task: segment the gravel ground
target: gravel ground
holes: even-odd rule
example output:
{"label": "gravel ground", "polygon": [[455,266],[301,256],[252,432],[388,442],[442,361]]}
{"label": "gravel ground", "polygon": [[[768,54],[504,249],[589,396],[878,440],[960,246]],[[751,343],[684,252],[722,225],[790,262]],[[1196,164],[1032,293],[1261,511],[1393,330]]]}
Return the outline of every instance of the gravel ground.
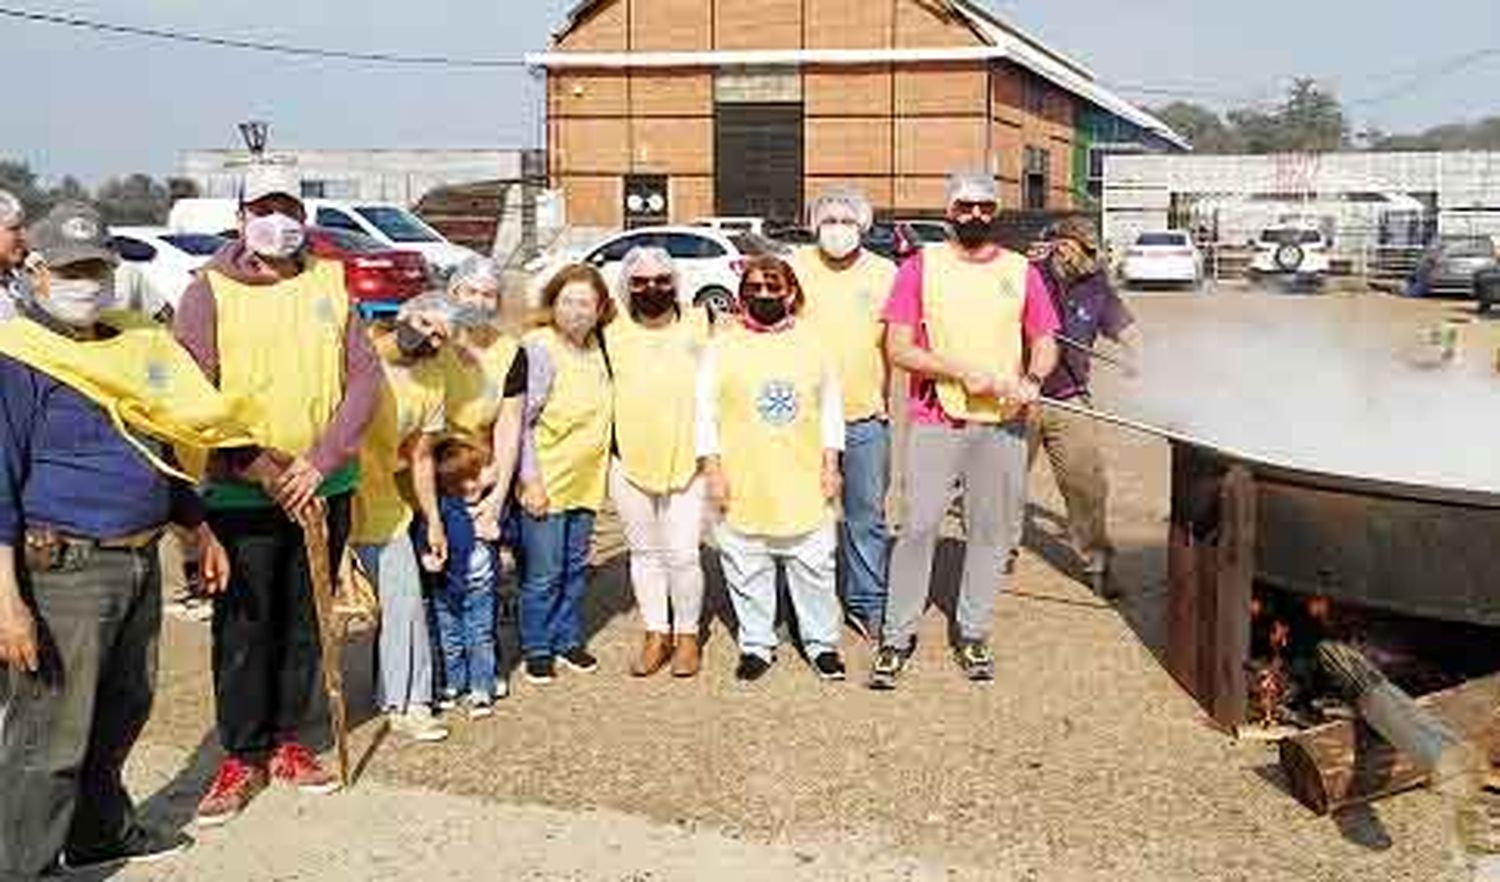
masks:
{"label": "gravel ground", "polygon": [[[142,878],[400,878],[421,874],[534,879],[851,878],[1338,880],[1436,880],[1450,877],[1440,802],[1421,790],[1338,820],[1312,817],[1285,792],[1272,746],[1231,740],[1212,730],[1159,664],[1165,571],[1167,449],[1155,440],[1108,431],[1104,435],[1115,488],[1112,517],[1128,597],[1115,608],[1101,603],[1069,577],[1057,496],[1045,465],[1035,472],[1032,527],[1012,591],[999,602],[995,635],[999,681],[986,687],[963,682],[945,647],[946,614],[960,552],[953,544],[940,553],[940,600],[924,620],[918,657],[897,693],[877,694],[862,687],[870,653],[851,636],[846,641],[854,682],[821,684],[789,647],[765,681],[746,687],[732,680],[735,651],[721,612],[726,605],[712,565],[714,619],[703,676],[693,681],[631,680],[625,673],[639,637],[615,533],[606,525],[588,616],[602,670],[537,688],[520,681],[490,721],[453,721],[453,737],[441,746],[418,746],[385,740],[365,709],[354,740],[363,775],[353,792],[319,803],[275,793],[228,831],[209,831],[190,857]],[[158,708],[134,768],[154,818],[185,820],[213,761],[205,625],[173,621],[166,631]],[[1169,333],[1176,298],[1155,296],[1135,301],[1150,333]],[[352,692],[368,696],[368,649],[351,649]],[[1391,303],[1393,322],[1438,315],[1452,307]]]}

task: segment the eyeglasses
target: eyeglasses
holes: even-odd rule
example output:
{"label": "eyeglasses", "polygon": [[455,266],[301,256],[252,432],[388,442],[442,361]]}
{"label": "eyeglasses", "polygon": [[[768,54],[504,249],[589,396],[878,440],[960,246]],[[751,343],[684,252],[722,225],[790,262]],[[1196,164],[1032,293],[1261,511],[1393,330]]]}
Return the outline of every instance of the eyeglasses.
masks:
{"label": "eyeglasses", "polygon": [[784,283],[779,280],[773,281],[749,282],[743,284],[743,291],[748,294],[755,294],[762,293],[776,295],[784,293],[787,289]]}
{"label": "eyeglasses", "polygon": [[655,288],[670,288],[674,287],[674,278],[670,275],[662,275],[658,276],[632,276],[629,280],[629,285],[633,288],[643,289],[648,287]]}

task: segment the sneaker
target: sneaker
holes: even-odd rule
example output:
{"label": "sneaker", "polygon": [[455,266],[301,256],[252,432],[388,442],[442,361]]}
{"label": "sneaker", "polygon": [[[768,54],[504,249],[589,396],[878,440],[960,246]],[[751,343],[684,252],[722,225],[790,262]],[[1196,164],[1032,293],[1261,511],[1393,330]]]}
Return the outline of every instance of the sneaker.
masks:
{"label": "sneaker", "polygon": [[582,647],[576,647],[559,655],[558,660],[566,667],[577,672],[592,673],[598,669],[598,659]]}
{"label": "sneaker", "polygon": [[870,689],[881,691],[890,691],[896,688],[898,679],[907,664],[912,652],[911,648],[904,649],[889,645],[882,645],[877,652],[872,667],[869,684]]}
{"label": "sneaker", "polygon": [[324,795],[334,793],[342,787],[337,776],[326,768],[311,750],[297,742],[284,742],[276,748],[269,765],[271,776],[275,779],[298,788],[302,792],[315,795]]}
{"label": "sneaker", "polygon": [[744,682],[754,682],[763,677],[772,667],[772,662],[758,655],[747,653],[741,655],[735,674],[737,679]]}
{"label": "sneaker", "polygon": [[454,691],[445,690],[441,695],[436,705],[440,711],[451,711],[457,707],[459,699],[458,693]]}
{"label": "sneaker", "polygon": [[393,711],[389,714],[390,725],[392,730],[420,743],[434,743],[444,741],[449,735],[449,730],[437,721],[429,707],[425,705],[413,705],[404,713]]}
{"label": "sneaker", "polygon": [[825,681],[842,681],[846,679],[846,666],[839,653],[832,651],[824,651],[816,656],[813,662],[813,666],[819,678]]}
{"label": "sneaker", "polygon": [[960,646],[957,653],[959,664],[967,678],[974,682],[984,682],[993,681],[995,674],[995,666],[993,654],[989,646],[981,641],[967,641]]}
{"label": "sneaker", "polygon": [[498,701],[509,697],[511,689],[509,679],[505,674],[501,674],[497,678],[494,685],[494,700]]}
{"label": "sneaker", "polygon": [[528,682],[535,684],[544,684],[553,682],[555,678],[555,660],[549,656],[539,656],[526,659],[525,664],[525,677]]}
{"label": "sneaker", "polygon": [[116,868],[129,864],[151,864],[168,858],[187,850],[193,843],[193,839],[180,832],[159,831],[137,826],[124,839],[120,844],[107,848],[65,853],[62,860],[63,870],[68,873],[78,873]]}
{"label": "sneaker", "polygon": [[196,821],[200,827],[212,827],[226,823],[238,815],[268,783],[267,774],[265,768],[231,757],[222,761],[205,795],[197,806]]}
{"label": "sneaker", "polygon": [[471,694],[468,699],[468,715],[470,720],[477,720],[487,718],[493,715],[494,711],[492,698],[485,694],[476,692]]}

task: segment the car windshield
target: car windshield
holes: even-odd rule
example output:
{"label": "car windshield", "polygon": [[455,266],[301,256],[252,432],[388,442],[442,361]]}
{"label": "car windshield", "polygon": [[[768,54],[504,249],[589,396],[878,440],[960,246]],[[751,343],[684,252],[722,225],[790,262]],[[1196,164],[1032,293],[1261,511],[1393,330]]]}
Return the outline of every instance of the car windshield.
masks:
{"label": "car windshield", "polygon": [[1302,229],[1274,228],[1264,230],[1261,235],[1261,242],[1279,245],[1302,244],[1318,244],[1322,242],[1322,235],[1318,230]]}
{"label": "car windshield", "polygon": [[387,246],[370,236],[338,229],[319,228],[317,234],[339,251],[355,254],[371,254],[382,253],[388,250]]}
{"label": "car windshield", "polygon": [[225,243],[225,239],[216,235],[184,233],[163,236],[162,240],[181,251],[193,256],[204,257],[213,256]]}
{"label": "car windshield", "polygon": [[354,208],[355,212],[378,229],[393,242],[404,243],[428,243],[441,241],[440,236],[414,215],[402,208],[386,206],[365,206]]}
{"label": "car windshield", "polygon": [[1167,233],[1144,233],[1139,236],[1136,244],[1140,246],[1157,246],[1182,247],[1188,244],[1185,234],[1165,232]]}
{"label": "car windshield", "polygon": [[947,228],[942,224],[935,222],[908,223],[909,230],[914,234],[918,241],[924,244],[942,242],[946,240],[948,236]]}
{"label": "car windshield", "polygon": [[1494,246],[1488,238],[1482,237],[1464,237],[1444,240],[1441,244],[1441,252],[1448,257],[1492,257],[1495,252]]}

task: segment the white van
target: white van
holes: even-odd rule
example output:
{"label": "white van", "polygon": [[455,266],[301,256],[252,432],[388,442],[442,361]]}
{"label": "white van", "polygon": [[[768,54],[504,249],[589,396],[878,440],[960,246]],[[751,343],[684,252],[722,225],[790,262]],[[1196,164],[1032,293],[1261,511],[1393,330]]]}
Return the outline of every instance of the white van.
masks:
{"label": "white van", "polygon": [[[309,223],[316,226],[364,234],[394,249],[421,253],[439,277],[446,279],[458,265],[476,254],[471,249],[452,243],[406,208],[394,203],[315,199],[304,199]],[[177,200],[170,211],[168,225],[173,231],[217,234],[237,230],[239,203],[234,199],[189,198]]]}

